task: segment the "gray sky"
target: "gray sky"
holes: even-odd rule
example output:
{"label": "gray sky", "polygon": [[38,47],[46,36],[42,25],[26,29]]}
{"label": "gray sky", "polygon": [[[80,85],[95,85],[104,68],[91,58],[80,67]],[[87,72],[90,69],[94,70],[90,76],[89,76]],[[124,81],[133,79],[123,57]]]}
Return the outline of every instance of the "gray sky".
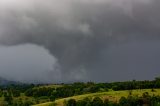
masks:
{"label": "gray sky", "polygon": [[159,38],[160,31],[160,16],[159,12],[160,8],[160,0],[1,0],[0,5],[0,75],[8,79],[26,82],[53,82],[86,81],[96,81],[100,82],[113,81],[120,81],[136,79],[139,80],[148,80],[153,79],[160,74],[160,36]]}

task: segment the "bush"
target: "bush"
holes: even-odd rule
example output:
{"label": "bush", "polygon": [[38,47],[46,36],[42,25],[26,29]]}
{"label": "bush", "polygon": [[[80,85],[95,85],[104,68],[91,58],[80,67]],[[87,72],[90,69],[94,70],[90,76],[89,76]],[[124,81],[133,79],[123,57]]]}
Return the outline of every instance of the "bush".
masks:
{"label": "bush", "polygon": [[68,99],[67,106],[76,106],[76,102],[75,99],[70,99],[69,101]]}
{"label": "bush", "polygon": [[55,97],[56,96],[52,95],[49,97],[50,101],[55,101]]}
{"label": "bush", "polygon": [[104,106],[109,106],[109,101],[110,100],[106,99],[104,101]]}
{"label": "bush", "polygon": [[87,102],[88,101],[83,100],[79,100],[78,102],[77,100],[77,105],[75,106],[86,106]]}
{"label": "bush", "polygon": [[97,97],[95,97],[92,102],[92,106],[103,106],[103,100],[102,102],[101,98]]}

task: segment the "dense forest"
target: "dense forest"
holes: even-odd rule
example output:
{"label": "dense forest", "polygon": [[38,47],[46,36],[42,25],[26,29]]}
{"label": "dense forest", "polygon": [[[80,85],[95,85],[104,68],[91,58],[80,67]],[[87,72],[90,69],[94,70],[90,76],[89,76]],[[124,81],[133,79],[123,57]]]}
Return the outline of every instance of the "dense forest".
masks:
{"label": "dense forest", "polygon": [[[86,98],[83,100],[77,101],[73,99],[70,100],[65,103],[68,106],[118,106],[140,106],[145,103],[151,104],[154,106],[153,104],[157,104],[160,103],[160,97],[156,95],[155,96],[151,96],[146,92],[141,96],[143,97],[133,97],[131,91],[134,89],[151,89],[152,92],[154,92],[154,89],[160,88],[160,78],[155,78],[155,80],[151,81],[135,81],[137,80],[122,82],[101,83],[86,82],[88,83],[78,82],[71,84],[55,84],[55,86],[43,85],[25,84],[13,85],[1,86],[0,88],[0,92],[1,102],[0,106],[28,106],[45,102],[54,101],[61,98],[69,97],[77,95],[87,94],[99,92],[108,92],[111,90],[115,91],[128,90],[130,91],[127,98],[125,97],[121,97],[117,104],[108,100],[101,100],[101,98],[96,97],[92,99]],[[83,105],[85,104],[91,104],[89,105]]]}

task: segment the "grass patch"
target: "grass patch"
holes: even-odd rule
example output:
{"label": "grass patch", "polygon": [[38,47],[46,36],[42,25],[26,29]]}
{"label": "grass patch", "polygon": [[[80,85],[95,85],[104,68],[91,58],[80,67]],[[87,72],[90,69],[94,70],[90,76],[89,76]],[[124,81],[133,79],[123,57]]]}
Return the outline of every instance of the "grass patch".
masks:
{"label": "grass patch", "polygon": [[[65,98],[61,99],[57,99],[55,102],[57,105],[58,106],[63,106],[63,102],[68,100],[71,99],[79,100],[83,99],[87,97],[91,98],[95,97],[99,97],[103,99],[109,99],[111,101],[115,101],[115,102],[119,101],[119,100],[122,96],[126,97],[128,96],[130,91],[129,90],[126,90],[122,91],[111,91],[107,92],[95,93],[87,94],[76,96]],[[150,93],[148,94],[152,96],[155,95],[160,95],[160,89],[155,89],[155,90],[153,93],[151,89],[145,89],[139,90],[139,89],[137,90],[132,90],[132,92],[131,92],[133,96],[142,96],[143,93],[147,92]],[[52,104],[54,102],[46,102],[48,103],[37,104],[39,105],[33,105],[36,106],[48,106]]]}

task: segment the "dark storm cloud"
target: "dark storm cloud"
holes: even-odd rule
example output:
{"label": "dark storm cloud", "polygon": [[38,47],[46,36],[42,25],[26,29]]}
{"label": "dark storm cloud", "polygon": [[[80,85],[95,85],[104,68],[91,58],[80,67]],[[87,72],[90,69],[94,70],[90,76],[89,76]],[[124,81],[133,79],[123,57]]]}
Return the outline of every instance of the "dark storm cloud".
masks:
{"label": "dark storm cloud", "polygon": [[[58,61],[62,75],[61,79],[56,79],[59,81],[87,80],[100,81],[123,80],[136,78],[137,79],[152,79],[158,72],[156,71],[160,68],[159,61],[159,41],[160,19],[159,10],[160,0],[58,0],[2,0],[0,3],[0,44],[9,46],[30,43],[42,46],[50,51],[50,52]],[[138,73],[147,73],[140,77]],[[37,72],[37,76],[42,73]]]}

